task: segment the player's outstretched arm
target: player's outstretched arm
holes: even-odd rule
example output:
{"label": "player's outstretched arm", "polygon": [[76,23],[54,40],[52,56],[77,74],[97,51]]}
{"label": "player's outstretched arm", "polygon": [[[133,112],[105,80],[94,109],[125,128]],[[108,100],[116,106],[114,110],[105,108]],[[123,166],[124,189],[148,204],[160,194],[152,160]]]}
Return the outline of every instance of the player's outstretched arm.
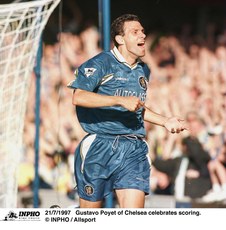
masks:
{"label": "player's outstretched arm", "polygon": [[156,113],[152,111],[148,108],[144,106],[144,111],[143,116],[145,121],[161,126],[166,128],[169,132],[174,133],[179,133],[184,130],[187,129],[185,124],[183,120],[177,117],[166,117]]}

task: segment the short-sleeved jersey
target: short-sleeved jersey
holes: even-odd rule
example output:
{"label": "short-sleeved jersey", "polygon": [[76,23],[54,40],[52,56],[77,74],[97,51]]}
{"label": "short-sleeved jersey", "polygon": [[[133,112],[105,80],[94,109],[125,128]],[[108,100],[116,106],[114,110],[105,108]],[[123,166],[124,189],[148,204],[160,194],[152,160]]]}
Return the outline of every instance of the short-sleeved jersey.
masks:
{"label": "short-sleeved jersey", "polygon": [[[108,52],[103,52],[92,58],[80,66],[75,72],[75,80],[69,83],[67,87],[74,89],[78,88],[84,90],[97,93],[97,94],[113,96],[134,96],[139,97],[141,101],[145,101],[146,96],[147,84],[149,80],[150,71],[146,64],[142,62],[138,62],[133,66],[128,65],[115,46],[115,48]],[[129,134],[141,136],[145,136],[144,122],[143,121],[142,114],[143,108],[142,108],[135,112],[131,112],[120,106],[114,106],[94,108],[88,108],[76,106],[77,117],[82,127],[86,132],[91,133],[117,135],[129,135]]]}

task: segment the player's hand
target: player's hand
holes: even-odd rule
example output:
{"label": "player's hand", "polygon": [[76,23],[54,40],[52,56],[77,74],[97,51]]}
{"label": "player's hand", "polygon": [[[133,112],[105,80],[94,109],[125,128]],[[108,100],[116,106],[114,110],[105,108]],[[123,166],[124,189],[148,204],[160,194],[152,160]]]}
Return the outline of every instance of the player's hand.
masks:
{"label": "player's hand", "polygon": [[144,106],[144,102],[140,101],[141,100],[137,97],[131,96],[127,97],[121,97],[121,106],[132,112],[134,112],[138,110],[142,107]]}
{"label": "player's hand", "polygon": [[174,133],[180,133],[181,131],[188,130],[188,128],[187,128],[185,123],[184,120],[176,117],[172,117],[167,119],[166,120],[163,125],[169,132]]}

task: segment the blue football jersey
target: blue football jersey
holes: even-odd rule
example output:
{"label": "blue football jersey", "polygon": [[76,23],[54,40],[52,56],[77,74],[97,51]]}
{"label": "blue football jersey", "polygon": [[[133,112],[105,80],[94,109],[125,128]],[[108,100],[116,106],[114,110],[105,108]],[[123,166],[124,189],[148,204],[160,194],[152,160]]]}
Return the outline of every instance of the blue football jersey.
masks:
{"label": "blue football jersey", "polygon": [[[83,64],[75,71],[75,80],[69,83],[67,87],[74,89],[78,88],[84,90],[97,93],[102,95],[117,96],[134,96],[139,97],[141,101],[145,101],[147,86],[149,79],[150,71],[146,64],[142,62],[138,62],[133,66],[128,65],[117,49],[116,47],[109,52],[103,52],[94,57]],[[79,121],[84,130],[88,133],[106,134],[115,135],[123,135],[132,134],[134,135],[145,136],[144,122],[142,116],[142,108],[135,112],[131,112],[122,107],[118,106],[91,108],[87,108],[76,106],[76,112]]]}

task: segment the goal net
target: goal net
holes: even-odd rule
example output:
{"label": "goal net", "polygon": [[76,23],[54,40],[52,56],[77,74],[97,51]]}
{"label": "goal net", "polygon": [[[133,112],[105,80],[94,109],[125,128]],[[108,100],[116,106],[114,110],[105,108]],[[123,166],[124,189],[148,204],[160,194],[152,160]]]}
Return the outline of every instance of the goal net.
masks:
{"label": "goal net", "polygon": [[38,1],[33,1],[0,5],[0,208],[13,208],[17,206],[17,167],[19,158],[22,152],[22,148],[24,121],[29,85],[31,76],[35,63],[36,55],[38,48],[41,35],[48,20],[51,14],[58,4],[59,4],[60,0],[36,0]]}

